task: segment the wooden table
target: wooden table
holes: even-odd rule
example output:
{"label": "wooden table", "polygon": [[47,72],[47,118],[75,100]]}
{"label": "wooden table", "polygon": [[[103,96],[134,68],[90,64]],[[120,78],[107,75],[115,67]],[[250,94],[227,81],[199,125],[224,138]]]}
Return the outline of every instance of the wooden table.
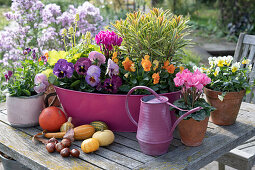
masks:
{"label": "wooden table", "polygon": [[[107,147],[100,147],[100,149],[94,153],[89,154],[81,153],[80,158],[63,158],[57,153],[48,154],[43,144],[34,144],[31,139],[33,135],[41,131],[40,127],[30,128],[14,128],[10,126],[7,120],[5,104],[1,103],[0,106],[0,150],[28,167],[32,169],[122,169],[174,169],[188,169],[193,170],[201,168],[237,146],[255,135],[255,105],[246,103],[243,103],[236,123],[231,126],[218,126],[209,122],[209,124],[206,135],[202,145],[198,147],[187,147],[182,144],[177,134],[169,148],[169,153],[156,157],[146,155],[140,152],[139,146],[137,142],[135,133],[115,133],[115,142],[111,145]],[[77,141],[71,146],[80,150],[81,141]]]}

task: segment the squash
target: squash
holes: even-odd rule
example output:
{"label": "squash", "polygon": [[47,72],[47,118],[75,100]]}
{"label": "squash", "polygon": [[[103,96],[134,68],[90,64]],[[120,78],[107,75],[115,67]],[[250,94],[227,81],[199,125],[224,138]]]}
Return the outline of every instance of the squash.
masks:
{"label": "squash", "polygon": [[52,106],[44,109],[41,113],[39,117],[39,124],[43,130],[46,130],[51,132],[55,132],[60,130],[61,125],[67,121],[66,117],[63,111],[60,109],[54,106]]}
{"label": "squash", "polygon": [[66,122],[63,124],[62,125],[60,129],[61,132],[66,132],[70,129],[75,127],[74,126],[71,122],[72,121],[72,117],[69,117],[67,122]]}
{"label": "squash", "polygon": [[93,138],[89,138],[89,139],[84,140],[81,145],[81,147],[82,151],[86,153],[90,153],[95,151],[99,149],[99,141],[97,139]]}
{"label": "squash", "polygon": [[94,121],[89,124],[93,126],[94,126],[96,131],[99,131],[108,129],[108,127],[106,123],[101,121]]}
{"label": "squash", "polygon": [[104,131],[99,131],[93,134],[92,138],[94,138],[98,139],[100,146],[107,146],[111,144],[112,143],[113,143],[115,137],[113,132],[110,130],[102,130]]}
{"label": "squash", "polygon": [[[82,140],[92,137],[92,136],[95,132],[95,128],[93,126],[86,124],[88,125],[82,125],[75,128],[74,129],[74,139],[77,140]],[[53,138],[51,137],[59,138],[63,138],[63,136],[64,136],[66,132],[58,132],[56,133],[45,133],[45,137],[48,138]]]}

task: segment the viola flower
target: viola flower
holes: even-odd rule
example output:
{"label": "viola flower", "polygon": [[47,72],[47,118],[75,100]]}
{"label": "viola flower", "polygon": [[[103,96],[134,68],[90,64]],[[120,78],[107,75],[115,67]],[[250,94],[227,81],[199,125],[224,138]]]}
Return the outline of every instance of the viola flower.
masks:
{"label": "viola flower", "polygon": [[180,72],[182,73],[184,69],[184,67],[182,66],[178,67],[180,68]]}
{"label": "viola flower", "polygon": [[100,78],[101,70],[98,66],[94,65],[92,65],[88,68],[87,73],[87,74],[85,78],[86,82],[91,86],[94,87],[100,83]]}
{"label": "viola flower", "polygon": [[26,48],[23,52],[24,55],[26,55],[30,53],[31,51],[31,49],[30,48]]}
{"label": "viola flower", "polygon": [[126,71],[135,72],[135,67],[134,63],[130,60],[128,59],[130,58],[126,57],[125,61],[122,62],[122,64],[124,67],[124,68]]}
{"label": "viola flower", "polygon": [[242,64],[249,64],[250,62],[250,60],[248,59],[246,59],[242,61]]}
{"label": "viola flower", "polygon": [[111,79],[110,78],[106,79],[105,78],[104,84],[103,86],[105,90],[111,93],[117,93],[118,89],[122,84],[122,81],[120,77],[118,76],[113,75]]}
{"label": "viola flower", "polygon": [[166,70],[168,71],[168,73],[173,74],[176,68],[175,67],[172,63],[169,67],[168,65]]}
{"label": "viola flower", "polygon": [[108,59],[108,64],[106,74],[110,73],[109,74],[109,76],[112,77],[114,75],[118,75],[119,73],[119,66],[114,62],[110,59]]}
{"label": "viola flower", "polygon": [[11,77],[12,77],[13,73],[12,71],[8,71],[6,75],[5,73],[5,78],[7,82],[8,82]]}
{"label": "viola flower", "polygon": [[53,70],[54,76],[55,74],[58,78],[62,78],[66,77],[71,78],[73,74],[74,68],[73,63],[66,62],[68,61],[64,59],[59,59],[57,63],[55,65]]}
{"label": "viola flower", "polygon": [[167,69],[168,65],[169,66],[170,63],[167,59],[164,63],[164,66],[161,68],[166,69]]}
{"label": "viola flower", "polygon": [[88,57],[92,62],[96,62],[99,67],[101,64],[105,64],[105,61],[106,59],[104,55],[96,51],[91,51],[93,52],[90,52]]}
{"label": "viola flower", "polygon": [[159,61],[158,60],[154,60],[153,63],[155,66],[153,68],[154,72],[158,67],[159,65]]}
{"label": "viola flower", "polygon": [[117,57],[117,52],[114,52],[113,55],[112,60],[117,64],[118,64],[118,60],[119,61]]}
{"label": "viola flower", "polygon": [[240,62],[237,62],[233,64],[231,68],[232,70],[232,72],[236,72],[240,67]]}
{"label": "viola flower", "polygon": [[48,60],[48,53],[46,53],[38,59],[39,63],[41,61],[47,62]]}
{"label": "viola flower", "polygon": [[36,54],[35,49],[32,50],[32,55],[34,61],[36,58]]}
{"label": "viola flower", "polygon": [[142,58],[142,63],[141,61],[142,66],[144,69],[144,71],[150,71],[150,69],[152,65],[150,60],[149,59],[150,56],[149,55],[145,55],[144,58],[143,60]]}
{"label": "viola flower", "polygon": [[214,76],[217,76],[219,74],[220,70],[220,68],[218,67],[215,69]]}
{"label": "viola flower", "polygon": [[91,65],[91,60],[87,58],[83,57],[79,59],[78,59],[75,65],[74,64],[75,71],[76,69],[77,74],[82,75],[86,75],[86,73],[88,69]]}
{"label": "viola flower", "polygon": [[37,93],[41,93],[45,92],[48,86],[49,86],[48,79],[46,75],[42,73],[40,73],[36,75],[34,81],[34,85],[35,83],[34,89]]}
{"label": "viola flower", "polygon": [[154,79],[153,84],[158,84],[159,83],[159,79],[160,79],[159,73],[155,73],[152,75],[153,81]]}
{"label": "viola flower", "polygon": [[218,63],[217,64],[219,67],[223,67],[225,62],[224,58],[222,57],[218,57],[217,60]]}

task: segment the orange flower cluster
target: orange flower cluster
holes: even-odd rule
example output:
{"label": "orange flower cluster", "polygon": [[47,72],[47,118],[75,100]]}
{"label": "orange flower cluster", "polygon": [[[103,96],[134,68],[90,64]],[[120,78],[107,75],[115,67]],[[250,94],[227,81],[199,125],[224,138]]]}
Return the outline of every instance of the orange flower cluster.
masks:
{"label": "orange flower cluster", "polygon": [[117,64],[118,64],[118,60],[119,61],[117,57],[117,52],[114,52],[112,57],[112,61],[113,61]]}
{"label": "orange flower cluster", "polygon": [[150,60],[149,61],[150,56],[148,55],[146,55],[145,54],[144,59],[143,58],[141,64],[144,69],[144,71],[147,71],[145,72],[150,71],[152,64]]}
{"label": "orange flower cluster", "polygon": [[134,63],[130,60],[128,59],[130,58],[126,57],[125,61],[122,62],[122,66],[123,65],[125,70],[133,72],[135,72],[135,67]]}
{"label": "orange flower cluster", "polygon": [[173,64],[169,65],[170,63],[168,60],[164,62],[164,64],[163,68],[167,70],[169,72],[167,73],[173,74],[176,68]]}
{"label": "orange flower cluster", "polygon": [[158,84],[159,83],[159,79],[160,79],[159,73],[155,73],[152,75],[153,81],[154,79],[153,84]]}
{"label": "orange flower cluster", "polygon": [[[45,56],[47,61],[48,61],[48,53],[47,52],[43,55]],[[39,62],[42,61],[42,57],[41,56],[38,60]]]}

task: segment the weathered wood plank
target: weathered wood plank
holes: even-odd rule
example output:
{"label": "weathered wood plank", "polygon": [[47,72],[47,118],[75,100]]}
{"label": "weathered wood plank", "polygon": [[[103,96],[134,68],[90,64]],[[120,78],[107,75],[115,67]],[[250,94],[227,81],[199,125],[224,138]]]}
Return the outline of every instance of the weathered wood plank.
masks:
{"label": "weathered wood plank", "polygon": [[[81,151],[80,147],[81,143],[78,145],[73,145],[72,148],[76,148],[76,149],[80,150],[81,153],[80,158],[98,166],[99,167],[106,169],[127,169],[127,167],[131,168],[143,164],[137,161],[132,161],[134,162],[130,165],[129,166],[125,166],[125,164],[123,164],[124,166],[117,164],[119,162],[118,159],[124,159],[123,156],[119,155],[117,155],[121,157],[119,158],[115,155],[116,158],[118,158],[116,162],[113,162],[106,158],[101,156],[99,156],[96,154],[86,154]],[[16,128],[32,136],[37,133],[41,132],[41,130],[36,128]],[[6,121],[7,121],[6,117],[7,116],[0,113],[0,120],[5,122]],[[99,149],[103,150],[102,148]],[[110,155],[109,152],[108,155]],[[110,151],[105,151],[108,152]]]}
{"label": "weathered wood plank", "polygon": [[241,56],[240,54],[241,54],[242,49],[243,45],[242,45],[245,34],[243,33],[242,32],[239,36],[239,37],[236,47],[234,55],[234,60],[233,58],[234,62],[235,62],[240,60]]}
{"label": "weathered wood plank", "polygon": [[255,45],[255,35],[245,35],[243,41],[243,43],[248,44],[250,44]]}

